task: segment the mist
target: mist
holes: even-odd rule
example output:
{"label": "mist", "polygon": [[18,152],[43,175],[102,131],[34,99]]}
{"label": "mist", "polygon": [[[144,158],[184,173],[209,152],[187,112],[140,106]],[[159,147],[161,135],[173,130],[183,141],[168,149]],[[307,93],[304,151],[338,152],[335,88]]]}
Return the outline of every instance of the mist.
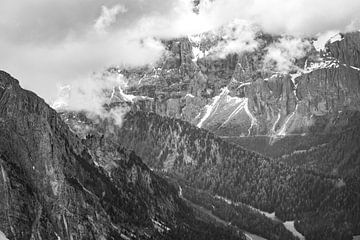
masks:
{"label": "mist", "polygon": [[103,73],[97,73],[86,78],[75,81],[68,85],[63,86],[59,85],[57,86],[58,90],[58,94],[56,99],[52,105],[52,107],[58,111],[83,111],[90,118],[95,118],[99,117],[104,119],[109,118],[113,119],[116,125],[121,126],[124,115],[131,109],[128,107],[120,106],[107,110],[104,107],[105,104],[110,104],[112,95],[115,88],[126,89],[128,84],[126,79],[123,75],[115,73],[109,73],[104,70]]}
{"label": "mist", "polygon": [[284,37],[267,47],[267,53],[264,59],[264,66],[274,67],[276,71],[281,72],[288,72],[297,68],[294,64],[296,59],[300,59],[306,55],[306,53],[310,51],[312,47],[311,43],[307,40],[302,39],[298,38],[288,37]]}

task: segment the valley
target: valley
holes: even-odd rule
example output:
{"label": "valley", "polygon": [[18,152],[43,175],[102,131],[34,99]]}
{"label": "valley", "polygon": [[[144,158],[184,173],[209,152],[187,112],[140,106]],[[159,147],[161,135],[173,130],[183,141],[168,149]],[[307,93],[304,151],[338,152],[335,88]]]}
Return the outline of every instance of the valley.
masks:
{"label": "valley", "polygon": [[[128,8],[120,5],[109,8],[101,5],[101,15],[83,38],[96,39],[75,52],[79,40],[61,49],[58,57],[51,55],[56,62],[69,52],[78,54],[89,48],[80,60],[72,56],[66,66],[42,66],[41,70],[54,77],[57,70],[65,81],[68,72],[72,72],[70,84],[59,87],[59,96],[49,103],[33,92],[22,88],[23,79],[18,79],[0,69],[0,240],[281,240],[356,240],[360,234],[360,31],[337,32],[324,41],[322,35],[294,35],[265,30],[257,24],[234,19],[225,23],[202,22],[201,8],[218,4],[217,0],[203,1],[196,0],[180,6],[191,9],[188,22],[196,19],[207,28],[203,31],[194,30],[173,34],[184,26],[180,24],[165,33],[153,25],[149,38],[147,26],[153,24],[163,26],[163,20],[144,18],[133,33],[128,29],[117,32],[116,38],[130,38],[120,42],[121,48],[107,49],[113,42],[106,38],[122,24],[111,26],[120,18],[128,18],[137,3]],[[81,76],[80,72],[90,67],[98,70],[86,77]],[[117,51],[125,51],[129,62],[117,59]],[[78,36],[70,30],[66,40],[70,42]],[[184,9],[175,7],[175,20]],[[161,12],[154,11],[155,16],[159,17]],[[140,13],[151,7],[146,5]],[[89,66],[76,65],[83,62]],[[132,23],[132,18],[123,23]]]}

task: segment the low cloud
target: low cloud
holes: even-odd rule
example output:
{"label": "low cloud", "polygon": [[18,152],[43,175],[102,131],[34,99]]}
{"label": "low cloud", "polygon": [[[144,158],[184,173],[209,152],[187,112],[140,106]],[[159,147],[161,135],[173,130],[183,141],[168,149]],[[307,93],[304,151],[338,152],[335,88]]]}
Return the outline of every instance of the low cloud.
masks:
{"label": "low cloud", "polygon": [[298,38],[288,37],[282,37],[280,40],[270,45],[267,49],[267,54],[265,55],[264,62],[265,66],[273,68],[279,72],[288,72],[297,68],[294,64],[296,59],[299,59],[305,56],[307,52],[311,50],[312,44],[307,40]]}
{"label": "low cloud", "polygon": [[107,6],[102,6],[102,12],[100,16],[96,21],[94,27],[96,31],[100,33],[104,33],[109,26],[116,22],[117,15],[121,13],[125,13],[128,11],[126,7],[122,5],[118,4],[110,8],[105,7]]}
{"label": "low cloud", "polygon": [[270,33],[303,36],[315,35],[319,33],[323,33],[331,30],[344,31],[348,31],[359,30],[359,20],[360,2],[357,0],[334,0],[330,1],[326,0],[254,0],[250,1],[246,0],[224,0],[204,1],[206,3],[203,9],[200,5],[200,14],[203,10],[203,16],[213,17],[218,24],[222,24],[236,18],[250,21],[259,24],[265,31]]}
{"label": "low cloud", "polygon": [[330,39],[339,34],[339,32],[337,31],[331,30],[324,33],[320,33],[316,35],[317,40],[313,42],[314,47],[319,51],[324,49],[326,44]]}
{"label": "low cloud", "polygon": [[110,104],[111,98],[115,91],[115,88],[125,89],[127,86],[127,80],[123,75],[104,71],[104,74],[95,74],[85,79],[75,81],[68,85],[62,86],[58,86],[58,96],[52,107],[59,111],[84,111],[89,116],[87,117],[95,119],[98,117],[105,119],[106,118],[110,118],[114,120],[117,125],[121,126],[125,114],[130,110],[129,107],[123,106],[115,107],[109,110],[105,109],[103,105]]}
{"label": "low cloud", "polygon": [[217,37],[221,39],[216,45],[209,50],[209,54],[220,58],[224,58],[228,55],[232,53],[236,53],[241,54],[241,53],[255,50],[259,45],[258,41],[255,40],[257,32],[259,31],[258,27],[246,21],[235,20],[225,25],[213,32]]}

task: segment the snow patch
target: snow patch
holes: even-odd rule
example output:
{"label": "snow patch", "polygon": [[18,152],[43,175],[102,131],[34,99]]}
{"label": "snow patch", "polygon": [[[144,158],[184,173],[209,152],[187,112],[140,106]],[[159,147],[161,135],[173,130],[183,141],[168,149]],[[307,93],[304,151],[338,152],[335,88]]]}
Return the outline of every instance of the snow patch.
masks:
{"label": "snow patch", "polygon": [[248,130],[248,135],[249,137],[251,133],[251,129],[252,129],[254,125],[257,125],[257,120],[251,113],[248,107],[248,101],[246,101],[245,107],[244,107],[247,114],[250,117],[251,121],[251,125],[249,129]]}
{"label": "snow patch", "polygon": [[232,201],[224,197],[217,195],[215,195],[215,198],[219,199],[225,202],[230,205],[232,204],[233,205],[238,206],[241,204],[239,203],[235,203]]}
{"label": "snow patch", "polygon": [[221,97],[221,96],[226,95],[230,92],[229,91],[227,87],[221,89],[221,93],[213,98],[212,102],[210,105],[206,105],[205,108],[206,111],[203,117],[197,125],[198,128],[201,128],[203,124],[211,115],[216,110],[219,105],[219,101]]}
{"label": "snow patch", "polygon": [[169,228],[162,222],[155,219],[152,219],[153,224],[154,226],[159,232],[170,231],[170,228]]}
{"label": "snow patch", "polygon": [[288,221],[284,222],[284,224],[285,228],[293,233],[293,235],[297,237],[301,240],[305,240],[305,238],[302,234],[297,231],[294,225],[294,221]]}
{"label": "snow patch", "polygon": [[276,125],[277,125],[281,117],[281,115],[279,111],[278,116],[273,126],[272,127],[271,131],[274,133],[276,129]]}
{"label": "snow patch", "polygon": [[[253,210],[262,214],[272,220],[275,221],[281,222],[282,221],[275,216],[275,212],[271,213],[262,211],[249,205],[241,203],[236,203],[228,199],[218,195],[215,195],[215,198],[222,200],[228,204],[231,205],[229,204],[236,206],[244,205],[247,206]],[[305,238],[301,233],[297,231],[294,225],[294,221],[285,221],[287,222],[283,222],[284,227],[288,230],[293,233],[293,235],[297,237],[301,240],[305,240]]]}
{"label": "snow patch", "polygon": [[338,32],[336,31],[329,31],[324,33],[323,33],[318,36],[317,40],[313,42],[313,45],[317,51],[324,50],[325,48],[326,43],[328,42],[330,38],[338,34]]}
{"label": "snow patch", "polygon": [[353,66],[349,66],[352,68],[358,71],[360,71],[360,68],[355,67]]}
{"label": "snow patch", "polygon": [[188,36],[189,41],[195,44],[195,45],[199,45],[204,37],[203,36],[202,34],[198,34],[196,35],[192,35]]}
{"label": "snow patch", "polygon": [[339,41],[340,41],[344,38],[340,35],[342,34],[339,34],[339,33],[335,35],[329,39],[329,42],[332,43]]}
{"label": "snow patch", "polygon": [[9,240],[6,236],[1,230],[0,233],[0,240]]}
{"label": "snow patch", "polygon": [[[240,111],[244,110],[250,119],[251,121],[251,125],[248,130],[248,135],[252,134],[251,133],[251,129],[256,125],[257,125],[257,120],[252,114],[249,109],[248,104],[248,98],[245,98],[233,97],[229,95],[230,91],[229,91],[228,87],[225,87],[221,89],[221,93],[213,98],[211,104],[206,105],[205,108],[205,113],[202,118],[197,125],[197,127],[201,128],[206,120],[215,113],[220,104],[226,103],[226,106],[236,107],[235,109],[222,124],[220,127],[224,126],[226,124],[237,115]],[[250,83],[245,83],[245,85],[252,84]]]}
{"label": "snow patch", "polygon": [[305,73],[309,73],[315,70],[320,69],[333,68],[337,68],[339,67],[339,63],[338,60],[334,59],[318,59],[320,60],[316,62],[312,62],[311,61],[310,66],[306,67],[306,69],[302,72]]}
{"label": "snow patch", "polygon": [[297,103],[294,111],[294,112],[291,113],[287,118],[285,122],[279,131],[276,135],[279,136],[286,136],[286,131],[288,127],[288,124],[290,121],[294,116],[297,111],[299,105]]}
{"label": "snow patch", "polygon": [[199,47],[192,47],[192,52],[194,57],[193,60],[195,63],[198,59],[206,57],[207,53],[206,55],[206,51],[201,51]]}
{"label": "snow patch", "polygon": [[296,77],[297,78],[303,74],[300,72],[297,73],[293,74],[290,74],[292,82],[293,82],[294,86],[296,86],[297,85],[295,79],[296,81]]}
{"label": "snow patch", "polygon": [[[137,96],[128,94],[125,94],[122,88],[120,87],[114,87],[110,98],[110,101],[113,101],[114,98],[116,98],[120,100],[123,100],[127,102],[134,102],[134,99],[138,97]],[[117,88],[119,91],[119,93],[120,97],[115,95],[116,91]]]}
{"label": "snow patch", "polygon": [[[55,232],[54,231],[55,236],[56,234],[57,240],[61,240],[60,236]],[[1,237],[0,240],[2,240]]]}
{"label": "snow patch", "polygon": [[251,82],[244,82],[246,83],[242,83],[236,88],[238,89],[244,86],[251,85]]}
{"label": "snow patch", "polygon": [[250,205],[245,204],[240,202],[234,202],[228,199],[218,195],[215,195],[215,198],[219,199],[225,202],[230,205],[239,206],[244,205],[242,206],[246,206],[255,211],[260,213],[269,218],[272,220],[277,221],[281,221],[275,216],[275,212],[271,213],[263,211],[259,209],[255,208]]}
{"label": "snow patch", "polygon": [[242,110],[244,109],[246,104],[247,104],[248,99],[246,98],[238,98],[242,100],[241,101],[239,105],[229,116],[220,127],[224,126],[225,125],[235,116]]}
{"label": "snow patch", "polygon": [[181,186],[179,184],[179,196],[180,198],[183,197],[183,191]]}
{"label": "snow patch", "polygon": [[[119,100],[119,101],[123,101],[133,103],[137,100],[141,100],[139,99],[145,100],[145,99],[149,100],[153,100],[154,99],[146,96],[140,96],[129,94],[124,93],[123,89],[119,86],[120,87],[114,87],[110,98],[110,103],[112,100],[113,102],[115,98]],[[116,91],[117,89],[119,94],[117,97],[116,93]]]}
{"label": "snow patch", "polygon": [[343,66],[348,67],[349,67],[355,70],[360,71],[360,68],[358,68],[354,66],[343,64]]}

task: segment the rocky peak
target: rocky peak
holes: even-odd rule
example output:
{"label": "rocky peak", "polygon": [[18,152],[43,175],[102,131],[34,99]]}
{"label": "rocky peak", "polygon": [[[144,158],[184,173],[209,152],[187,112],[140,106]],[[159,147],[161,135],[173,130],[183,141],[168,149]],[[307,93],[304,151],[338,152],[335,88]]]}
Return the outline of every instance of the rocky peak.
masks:
{"label": "rocky peak", "polygon": [[342,63],[345,64],[350,67],[354,67],[358,69],[360,69],[360,35],[359,31],[350,33],[343,34],[339,34],[337,38],[334,39],[329,41],[326,45],[326,51],[333,57],[337,59]]}

